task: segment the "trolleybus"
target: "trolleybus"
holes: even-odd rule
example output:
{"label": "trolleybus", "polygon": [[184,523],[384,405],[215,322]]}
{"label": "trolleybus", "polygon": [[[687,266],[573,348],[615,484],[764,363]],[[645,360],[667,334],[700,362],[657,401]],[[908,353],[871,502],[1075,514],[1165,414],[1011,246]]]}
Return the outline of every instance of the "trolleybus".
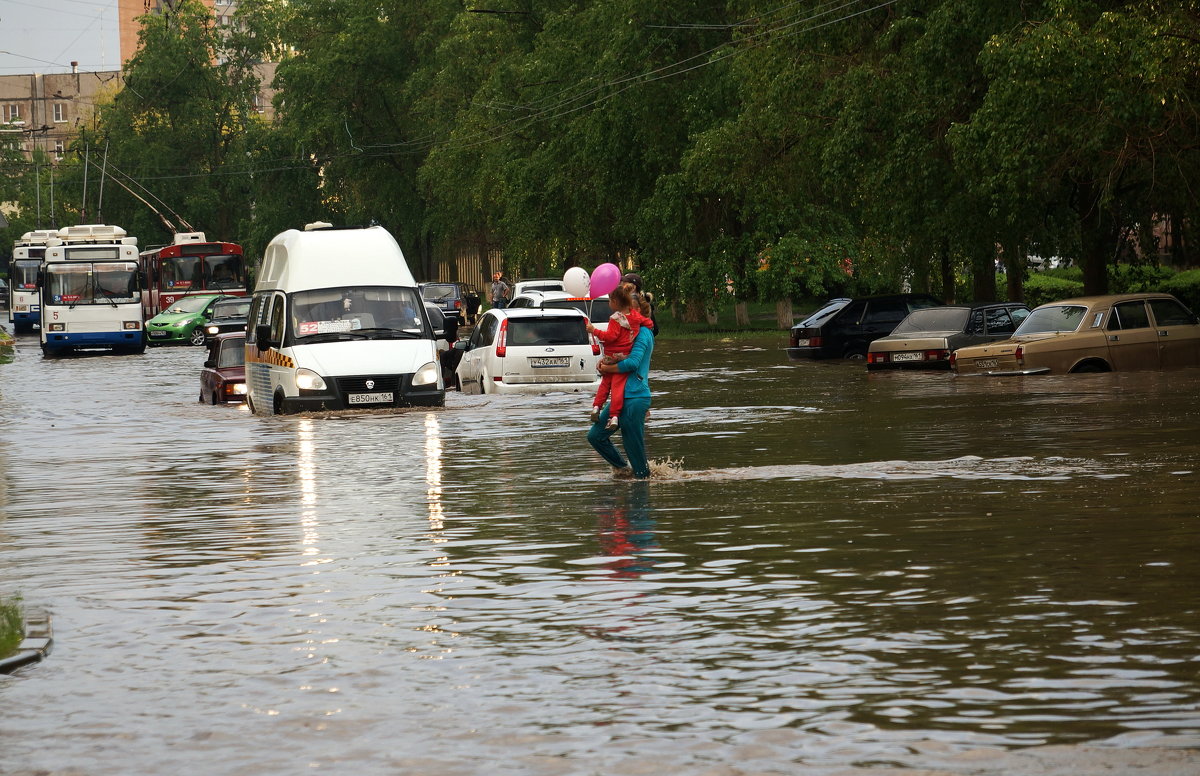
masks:
{"label": "trolleybus", "polygon": [[246,274],[242,248],[237,244],[225,242],[208,242],[202,232],[177,233],[172,244],[143,250],[139,256],[145,279],[145,288],[143,292],[144,316],[147,320],[167,309],[185,296],[217,293],[242,296],[247,295]]}
{"label": "trolleybus", "polygon": [[14,244],[12,261],[10,265],[9,280],[8,318],[16,333],[29,333],[40,324],[40,304],[38,286],[38,278],[47,242],[58,235],[57,230],[35,230],[24,234]]}
{"label": "trolleybus", "polygon": [[41,347],[45,356],[52,356],[75,350],[101,348],[120,352],[141,353],[145,348],[140,278],[136,237],[126,237],[125,229],[116,226],[95,224],[67,227],[59,230],[56,238],[49,240],[45,252],[41,281]]}

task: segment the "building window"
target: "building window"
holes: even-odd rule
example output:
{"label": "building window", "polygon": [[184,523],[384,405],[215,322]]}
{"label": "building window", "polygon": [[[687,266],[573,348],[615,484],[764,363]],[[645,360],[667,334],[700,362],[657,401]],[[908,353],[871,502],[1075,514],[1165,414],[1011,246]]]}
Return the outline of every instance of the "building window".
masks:
{"label": "building window", "polygon": [[265,113],[265,102],[261,93],[255,93],[252,99],[253,107],[256,112],[261,113]]}
{"label": "building window", "polygon": [[59,140],[54,142],[54,151],[56,159],[61,160],[65,151],[64,141]]}
{"label": "building window", "polygon": [[54,103],[52,109],[53,121],[59,123],[66,121],[65,114],[65,105],[62,103]]}
{"label": "building window", "polygon": [[19,104],[6,104],[4,111],[4,115],[5,121],[9,123],[19,121],[21,118]]}

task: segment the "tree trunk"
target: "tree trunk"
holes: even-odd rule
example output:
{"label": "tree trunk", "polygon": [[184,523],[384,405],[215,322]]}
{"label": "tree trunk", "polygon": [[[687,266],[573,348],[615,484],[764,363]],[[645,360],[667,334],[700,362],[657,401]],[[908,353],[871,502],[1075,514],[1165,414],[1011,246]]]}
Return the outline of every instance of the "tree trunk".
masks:
{"label": "tree trunk", "polygon": [[705,309],[705,317],[706,321],[710,326],[714,326],[718,324],[719,318],[717,312],[713,310],[709,310]]}
{"label": "tree trunk", "polygon": [[789,297],[776,302],[776,308],[777,324],[780,329],[786,330],[791,328],[795,322],[793,311],[792,301]]}
{"label": "tree trunk", "polygon": [[750,326],[750,320],[747,303],[743,301],[739,300],[735,302],[734,310],[735,314],[735,324],[739,327],[746,328]]}
{"label": "tree trunk", "polygon": [[705,317],[705,307],[702,301],[694,300],[686,300],[684,303],[684,309],[682,319],[683,323],[700,323]]}
{"label": "tree trunk", "polygon": [[1014,244],[1004,248],[1003,258],[1006,271],[1007,301],[1023,301],[1024,297],[1023,285],[1024,277],[1024,258],[1023,251]]}
{"label": "tree trunk", "polygon": [[954,269],[950,254],[949,247],[947,243],[943,241],[941,248],[939,257],[943,300],[948,304],[954,304],[956,295],[956,285]]}
{"label": "tree trunk", "polygon": [[997,299],[995,271],[995,251],[994,246],[985,251],[980,251],[974,258],[972,265],[972,278],[973,296],[975,302],[991,302]]}
{"label": "tree trunk", "polygon": [[1099,208],[1091,217],[1081,221],[1082,263],[1084,295],[1098,295],[1107,294],[1109,290],[1107,268],[1115,249],[1116,231],[1107,212]]}

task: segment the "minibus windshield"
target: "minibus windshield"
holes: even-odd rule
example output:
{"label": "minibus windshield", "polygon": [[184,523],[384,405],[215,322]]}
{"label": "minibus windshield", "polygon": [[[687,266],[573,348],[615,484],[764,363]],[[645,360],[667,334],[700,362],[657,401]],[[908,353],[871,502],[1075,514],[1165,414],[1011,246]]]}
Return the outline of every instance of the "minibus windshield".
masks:
{"label": "minibus windshield", "polygon": [[297,341],[313,338],[327,339],[323,335],[346,335],[386,332],[401,336],[430,337],[423,313],[423,303],[415,288],[382,286],[348,286],[295,292],[291,296],[291,328]]}

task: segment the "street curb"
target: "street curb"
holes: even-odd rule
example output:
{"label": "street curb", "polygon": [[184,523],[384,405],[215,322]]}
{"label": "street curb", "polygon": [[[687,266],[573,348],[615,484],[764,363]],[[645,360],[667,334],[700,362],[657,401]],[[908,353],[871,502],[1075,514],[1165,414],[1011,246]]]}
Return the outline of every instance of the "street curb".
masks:
{"label": "street curb", "polygon": [[41,661],[48,655],[51,650],[53,642],[50,619],[47,615],[27,617],[26,624],[26,634],[16,653],[6,658],[0,659],[0,674],[8,674],[24,666]]}

